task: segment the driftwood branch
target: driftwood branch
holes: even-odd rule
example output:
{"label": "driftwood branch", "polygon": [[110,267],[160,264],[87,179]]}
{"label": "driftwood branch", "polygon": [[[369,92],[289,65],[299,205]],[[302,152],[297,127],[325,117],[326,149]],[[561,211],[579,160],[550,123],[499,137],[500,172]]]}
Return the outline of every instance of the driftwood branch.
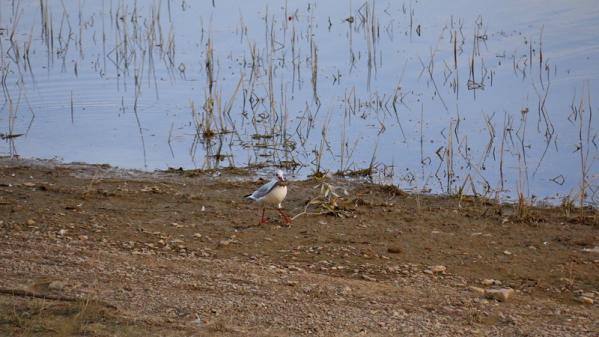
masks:
{"label": "driftwood branch", "polygon": [[[72,302],[78,302],[85,301],[85,299],[79,298],[60,295],[47,294],[43,294],[21,289],[0,288],[0,294],[5,294],[14,296],[25,297],[37,298],[41,299],[61,301]],[[112,309],[118,309],[114,305],[103,302],[95,301],[104,306],[108,307]]]}

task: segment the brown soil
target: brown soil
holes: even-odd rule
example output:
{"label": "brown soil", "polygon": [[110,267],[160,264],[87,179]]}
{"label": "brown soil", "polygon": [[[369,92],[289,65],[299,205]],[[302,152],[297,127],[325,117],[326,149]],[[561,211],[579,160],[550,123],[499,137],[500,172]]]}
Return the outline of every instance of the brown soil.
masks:
{"label": "brown soil", "polygon": [[[272,210],[269,225],[259,225],[258,207],[240,197],[263,183],[245,171],[144,173],[90,165],[60,165],[53,162],[0,160],[0,336],[136,336],[155,335],[178,336],[287,336],[310,335],[330,336],[465,335],[546,336],[597,336],[599,332],[599,219],[597,211],[560,208],[517,208],[480,199],[406,194],[394,188],[338,179],[329,180],[341,197],[336,201],[343,218],[327,215],[301,215],[287,228]],[[316,180],[292,181],[285,207],[292,216],[302,212],[307,202],[321,193]],[[516,290],[507,301],[488,300],[481,289],[510,288]],[[311,205],[308,211],[315,213],[320,205]]]}

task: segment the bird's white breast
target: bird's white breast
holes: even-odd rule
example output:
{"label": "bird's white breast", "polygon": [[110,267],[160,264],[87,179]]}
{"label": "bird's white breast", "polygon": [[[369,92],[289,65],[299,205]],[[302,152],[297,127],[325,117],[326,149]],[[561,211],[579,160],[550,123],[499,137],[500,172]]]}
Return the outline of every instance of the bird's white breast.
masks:
{"label": "bird's white breast", "polygon": [[266,195],[260,200],[261,202],[276,205],[280,208],[280,203],[285,199],[287,192],[287,186],[276,186]]}

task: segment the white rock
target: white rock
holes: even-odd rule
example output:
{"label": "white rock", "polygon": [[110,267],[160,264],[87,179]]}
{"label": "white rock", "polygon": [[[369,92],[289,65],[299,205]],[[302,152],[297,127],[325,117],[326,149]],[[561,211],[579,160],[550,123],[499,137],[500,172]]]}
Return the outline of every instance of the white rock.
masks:
{"label": "white rock", "polygon": [[489,299],[494,299],[503,302],[507,301],[514,294],[514,290],[511,288],[503,288],[501,289],[489,289],[485,290],[485,297]]}
{"label": "white rock", "polygon": [[348,286],[346,286],[341,289],[341,294],[346,295],[350,294],[352,291],[352,289]]}
{"label": "white rock", "polygon": [[202,327],[203,323],[201,319],[199,318],[196,319],[191,322],[191,323],[197,327]]}
{"label": "white rock", "polygon": [[596,246],[592,248],[583,248],[582,251],[586,252],[595,253],[599,253],[599,246]]}
{"label": "white rock", "polygon": [[580,303],[585,304],[592,305],[594,302],[595,301],[591,298],[584,296],[580,296],[576,298],[576,301]]}
{"label": "white rock", "polygon": [[49,283],[48,288],[51,290],[57,290],[59,291],[64,289],[65,287],[65,283],[61,281],[53,281]]}
{"label": "white rock", "polygon": [[485,293],[485,289],[479,287],[471,286],[469,287],[468,288],[468,289],[480,295],[484,295]]}
{"label": "white rock", "polygon": [[502,284],[501,281],[492,279],[485,279],[481,281],[481,284],[485,286],[500,285]]}

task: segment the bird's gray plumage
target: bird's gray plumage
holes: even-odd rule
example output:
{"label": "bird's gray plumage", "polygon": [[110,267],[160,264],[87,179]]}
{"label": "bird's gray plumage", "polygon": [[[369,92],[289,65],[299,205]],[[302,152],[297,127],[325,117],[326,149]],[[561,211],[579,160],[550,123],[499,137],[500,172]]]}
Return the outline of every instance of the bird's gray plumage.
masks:
{"label": "bird's gray plumage", "polygon": [[263,185],[251,194],[246,196],[248,198],[253,200],[257,200],[262,198],[272,191],[277,185],[278,181],[278,180],[274,179],[269,182]]}

